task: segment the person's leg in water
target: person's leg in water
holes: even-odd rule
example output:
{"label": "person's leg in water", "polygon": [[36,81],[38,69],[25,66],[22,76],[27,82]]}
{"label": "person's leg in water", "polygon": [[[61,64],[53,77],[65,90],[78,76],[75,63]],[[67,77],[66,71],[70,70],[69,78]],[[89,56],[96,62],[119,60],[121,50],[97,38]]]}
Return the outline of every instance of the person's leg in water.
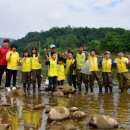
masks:
{"label": "person's leg in water", "polygon": [[93,93],[94,80],[95,80],[94,72],[92,71],[90,75],[89,76],[89,80],[90,92]]}
{"label": "person's leg in water", "polygon": [[[4,71],[6,71],[6,66],[0,65],[0,86],[3,84],[1,84],[3,73],[4,75]],[[6,75],[7,77],[7,74]]]}
{"label": "person's leg in water", "polygon": [[88,93],[89,81],[89,75],[87,74],[83,74],[83,82],[85,85],[86,92]]}
{"label": "person's leg in water", "polygon": [[76,72],[77,85],[79,90],[80,93],[81,91],[81,86],[83,78],[83,74],[82,74],[80,69],[77,69]]}
{"label": "person's leg in water", "polygon": [[102,93],[103,84],[102,77],[99,71],[95,71],[95,77],[98,83],[99,87],[99,93]]}
{"label": "person's leg in water", "polygon": [[52,91],[54,92],[56,88],[57,82],[57,76],[54,76],[53,79],[53,90]]}
{"label": "person's leg in water", "polygon": [[73,86],[76,90],[76,75],[73,75],[72,78]]}
{"label": "person's leg in water", "polygon": [[31,75],[32,73],[32,77],[33,89],[33,93],[37,92],[36,91],[36,70],[32,70]]}
{"label": "person's leg in water", "polygon": [[38,82],[38,90],[40,93],[41,89],[41,83],[42,79],[41,74],[41,69],[38,69],[36,73],[36,77]]}

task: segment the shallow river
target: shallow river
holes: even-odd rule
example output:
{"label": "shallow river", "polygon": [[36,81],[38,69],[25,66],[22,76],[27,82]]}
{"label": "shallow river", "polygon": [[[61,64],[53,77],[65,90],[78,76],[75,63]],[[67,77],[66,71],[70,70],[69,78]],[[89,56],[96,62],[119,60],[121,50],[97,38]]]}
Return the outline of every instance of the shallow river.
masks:
{"label": "shallow river", "polygon": [[[8,97],[10,96],[5,96],[5,92],[0,92],[1,98],[1,102],[4,103],[11,103],[12,105],[13,106],[6,107],[2,107],[0,111],[0,115],[2,119],[2,123],[8,123],[12,124],[10,130],[43,130],[47,129],[46,126],[49,125],[49,121],[47,124],[47,116],[45,113],[45,109],[39,110],[31,110],[29,106],[31,106],[40,103],[44,103],[50,106],[65,106],[68,108],[75,106],[82,110],[89,115],[91,114],[95,115],[96,114],[103,114],[111,116],[115,118],[119,123],[120,124],[118,129],[123,130],[123,129],[130,130],[130,92],[119,93],[117,87],[115,87],[113,93],[111,94],[98,94],[96,87],[94,91],[95,94],[92,95],[83,93],[79,94],[75,94],[70,96],[60,97],[56,98],[56,97],[49,96],[47,93],[43,92],[40,96],[31,94],[24,97],[18,97],[14,96]],[[79,125],[81,130],[87,130],[91,129],[90,127],[81,125],[77,120],[73,121],[75,122]],[[32,128],[26,124],[33,124]]]}

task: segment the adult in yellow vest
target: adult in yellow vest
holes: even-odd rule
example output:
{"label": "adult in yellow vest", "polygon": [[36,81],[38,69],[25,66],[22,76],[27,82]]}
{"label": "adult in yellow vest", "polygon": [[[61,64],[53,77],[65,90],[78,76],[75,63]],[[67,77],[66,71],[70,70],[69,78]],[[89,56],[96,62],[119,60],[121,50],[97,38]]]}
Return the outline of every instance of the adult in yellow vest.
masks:
{"label": "adult in yellow vest", "polygon": [[83,46],[81,45],[79,45],[77,49],[78,51],[78,53],[76,55],[76,71],[77,85],[80,93],[81,89],[82,80],[84,82],[86,89],[87,92],[88,90],[88,81],[87,83],[85,79],[87,79],[85,77],[87,76],[82,73],[81,74],[81,70],[84,65],[86,60],[86,56],[84,52],[83,51]]}
{"label": "adult in yellow vest", "polygon": [[46,63],[47,66],[48,64],[48,76],[49,82],[48,91],[55,91],[55,90],[57,83],[57,56],[55,52],[53,53],[51,53],[51,57],[48,57]]}
{"label": "adult in yellow vest", "polygon": [[45,47],[43,51],[44,51],[44,55],[47,60],[48,58],[49,56],[51,59],[51,54],[54,53],[56,53],[57,61],[60,57],[60,56],[56,51],[56,46],[53,44],[51,44],[50,47],[50,53],[47,53],[47,49]]}
{"label": "adult in yellow vest", "polygon": [[130,75],[127,68],[127,64],[130,64],[130,55],[128,58],[124,57],[124,55],[123,51],[118,51],[117,57],[114,62],[116,63],[117,71],[117,75],[119,83],[119,88],[121,91],[122,93],[125,88],[127,91],[128,87],[129,85],[130,87]]}
{"label": "adult in yellow vest", "polygon": [[65,78],[66,80],[65,73],[65,68],[64,59],[62,57],[58,59],[57,70],[57,81],[58,85],[63,85],[64,83]]}
{"label": "adult in yellow vest", "polygon": [[31,63],[32,61],[31,66],[31,73],[32,75],[33,89],[34,94],[36,90],[36,80],[38,83],[38,90],[40,94],[41,88],[41,84],[42,78],[41,73],[42,69],[41,58],[40,54],[38,54],[37,49],[34,47],[33,46],[31,53],[32,51],[31,58]]}
{"label": "adult in yellow vest", "polygon": [[[28,93],[30,90],[31,76],[31,58],[28,50],[24,50],[23,55],[23,56],[20,60],[21,66],[22,76],[23,88],[26,93],[26,89]],[[29,86],[26,86],[27,85]]]}
{"label": "adult in yellow vest", "polygon": [[73,52],[69,51],[68,53],[68,57],[66,61],[66,75],[68,82],[68,83],[71,87],[73,84],[73,86],[76,90],[76,59],[75,61]]}
{"label": "adult in yellow vest", "polygon": [[89,68],[91,73],[90,76],[90,84],[89,82],[90,87],[90,91],[93,92],[94,80],[96,79],[98,83],[99,87],[99,92],[102,93],[102,91],[103,83],[102,78],[99,71],[98,64],[98,59],[96,55],[96,51],[97,50],[93,49],[90,51],[89,60]]}
{"label": "adult in yellow vest", "polygon": [[113,78],[112,66],[113,68],[115,66],[115,63],[112,61],[110,52],[108,51],[106,51],[104,55],[104,57],[102,61],[100,61],[100,63],[102,66],[102,70],[103,84],[105,88],[105,92],[107,93],[109,88],[110,93],[111,91],[112,93],[113,86],[113,82],[112,84]]}
{"label": "adult in yellow vest", "polygon": [[7,52],[6,58],[7,62],[7,70],[6,85],[5,86],[7,87],[7,91],[10,91],[10,86],[12,75],[13,77],[13,89],[12,87],[13,90],[16,89],[16,79],[18,66],[19,60],[19,54],[20,53],[16,52],[17,47],[14,45],[11,46],[11,51]]}

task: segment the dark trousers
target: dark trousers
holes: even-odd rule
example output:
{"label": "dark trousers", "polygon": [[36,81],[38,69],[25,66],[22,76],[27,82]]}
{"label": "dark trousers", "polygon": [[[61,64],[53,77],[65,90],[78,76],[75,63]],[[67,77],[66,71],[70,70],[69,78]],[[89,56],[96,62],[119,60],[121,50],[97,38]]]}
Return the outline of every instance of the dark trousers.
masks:
{"label": "dark trousers", "polygon": [[36,81],[41,84],[42,79],[41,74],[41,69],[36,69],[38,70],[33,70],[31,71],[32,77],[32,81],[34,86],[36,83]]}
{"label": "dark trousers", "polygon": [[125,72],[121,73],[117,73],[117,75],[119,83],[119,90],[120,88],[122,92],[124,89],[128,90],[126,89],[130,88],[130,73],[128,72]]}
{"label": "dark trousers", "polygon": [[73,84],[73,86],[76,90],[76,75],[69,74],[67,77],[68,82],[69,86],[72,86]]}
{"label": "dark trousers", "polygon": [[[6,67],[8,66],[4,65],[0,65],[0,84],[1,86],[2,77],[4,72],[6,72],[6,76],[7,76],[7,71]],[[8,77],[6,77],[6,78],[7,78]]]}
{"label": "dark trousers", "polygon": [[61,81],[57,81],[58,85],[64,85],[64,80],[59,80]]}
{"label": "dark trousers", "polygon": [[101,75],[99,71],[91,71],[90,77],[90,81],[89,86],[90,84],[90,89],[93,89],[94,83],[95,78],[96,79],[98,83],[100,91],[102,89],[103,83]]}
{"label": "dark trousers", "polygon": [[57,76],[55,76],[47,78],[49,79],[49,89],[48,87],[49,91],[54,91],[55,91],[55,90],[57,83]]}
{"label": "dark trousers", "polygon": [[26,89],[26,83],[28,86],[28,90],[30,88],[31,78],[31,72],[22,72],[22,76],[23,88]]}
{"label": "dark trousers", "polygon": [[16,82],[17,70],[13,70],[7,69],[7,72],[6,85],[4,86],[9,87],[10,87],[11,79],[13,75],[13,86],[16,86]]}

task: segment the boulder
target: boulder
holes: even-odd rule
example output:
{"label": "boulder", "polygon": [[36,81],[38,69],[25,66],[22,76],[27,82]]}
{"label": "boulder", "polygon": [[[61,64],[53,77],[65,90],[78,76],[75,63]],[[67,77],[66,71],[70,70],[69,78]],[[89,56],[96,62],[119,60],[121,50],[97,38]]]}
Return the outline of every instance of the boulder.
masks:
{"label": "boulder", "polygon": [[85,117],[85,113],[82,111],[76,111],[73,113],[73,117],[78,119],[81,118]]}
{"label": "boulder", "polygon": [[54,91],[53,96],[58,97],[63,97],[64,95],[65,94],[61,91],[59,90],[55,92]]}
{"label": "boulder", "polygon": [[11,126],[9,124],[0,124],[0,130],[6,130]]}
{"label": "boulder", "polygon": [[68,118],[70,114],[68,109],[64,107],[54,107],[56,108],[52,108],[49,113],[49,116],[48,116],[50,120],[62,120]]}
{"label": "boulder", "polygon": [[21,88],[17,88],[17,89],[12,91],[13,94],[17,96],[25,96],[25,93],[23,89]]}
{"label": "boulder", "polygon": [[68,110],[70,110],[70,112],[74,112],[78,110],[78,108],[76,107],[72,107]]}
{"label": "boulder", "polygon": [[109,116],[101,115],[97,115],[99,116],[92,116],[90,120],[89,124],[95,128],[104,129],[111,129],[119,127],[118,126],[118,122],[113,118]]}
{"label": "boulder", "polygon": [[64,94],[74,94],[76,91],[74,87],[67,85],[61,85],[63,86],[59,86],[58,85],[57,90],[61,90]]}
{"label": "boulder", "polygon": [[42,109],[46,106],[42,103],[34,106],[34,110],[38,109]]}

